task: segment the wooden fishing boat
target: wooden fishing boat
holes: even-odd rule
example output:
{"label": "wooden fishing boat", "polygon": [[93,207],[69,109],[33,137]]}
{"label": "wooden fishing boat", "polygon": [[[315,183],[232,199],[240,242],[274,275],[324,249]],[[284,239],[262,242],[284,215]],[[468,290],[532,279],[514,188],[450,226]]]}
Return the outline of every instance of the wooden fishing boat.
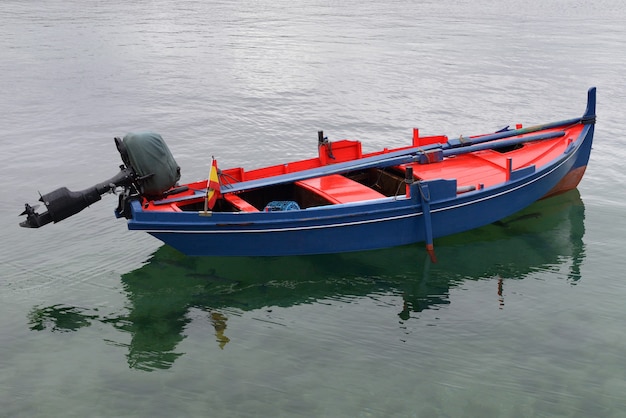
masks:
{"label": "wooden fishing boat", "polygon": [[48,210],[40,215],[27,203],[22,226],[37,227],[69,217],[100,199],[102,194],[122,186],[116,215],[128,219],[128,229],[145,231],[187,255],[258,256],[335,253],[376,249],[423,242],[434,260],[433,239],[486,225],[518,212],[537,200],[575,188],[581,180],[588,162],[594,133],[596,89],[588,90],[587,109],[582,117],[524,128],[520,125],[490,134],[455,138],[444,136],[421,137],[414,128],[412,145],[363,154],[360,142],[351,140],[329,141],[318,131],[318,157],[252,170],[240,168],[219,169],[213,159],[209,179],[182,185],[178,184],[180,170],[160,136],[152,133],[131,134],[115,141],[124,163],[118,176],[80,192],[61,188],[40,197]]}

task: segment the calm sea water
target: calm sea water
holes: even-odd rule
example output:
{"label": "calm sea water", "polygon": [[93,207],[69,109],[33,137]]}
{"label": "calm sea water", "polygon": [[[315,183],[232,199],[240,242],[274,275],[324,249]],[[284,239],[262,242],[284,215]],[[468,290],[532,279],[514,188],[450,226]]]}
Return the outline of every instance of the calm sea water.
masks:
{"label": "calm sea water", "polygon": [[[236,2],[159,0],[125,2],[4,0],[0,5],[0,149],[3,198],[0,202],[0,417],[88,416],[347,417],[623,417],[626,409],[626,285],[623,249],[626,242],[622,129],[626,104],[626,7],[622,0],[572,1],[455,0],[378,2],[294,0]],[[133,130],[153,129],[164,136],[189,182],[207,175],[212,154],[225,166],[257,167],[316,154],[317,130],[323,129],[330,139],[361,139],[366,150],[409,144],[413,126],[424,134],[473,135],[514,123],[535,124],[581,116],[589,86],[598,86],[598,119],[594,148],[585,179],[576,191],[541,202],[504,222],[435,242],[439,263],[430,264],[421,245],[356,254],[279,258],[187,258],[146,235],[127,231],[123,221],[113,219],[114,195],[70,219],[35,231],[17,227],[23,205],[62,185],[78,191],[114,175],[120,162],[112,138]]]}

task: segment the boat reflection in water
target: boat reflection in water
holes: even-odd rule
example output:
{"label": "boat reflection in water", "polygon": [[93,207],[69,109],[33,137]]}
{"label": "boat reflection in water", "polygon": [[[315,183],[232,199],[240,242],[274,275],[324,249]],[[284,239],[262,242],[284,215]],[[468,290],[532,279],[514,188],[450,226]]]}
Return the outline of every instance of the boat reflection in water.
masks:
{"label": "boat reflection in water", "polygon": [[118,315],[103,316],[92,310],[62,305],[34,308],[30,316],[31,330],[75,331],[94,322],[105,323],[132,335],[127,355],[129,367],[146,370],[169,368],[182,353],[176,352],[176,346],[184,339],[186,326],[199,318],[190,314],[191,309],[199,310],[214,328],[217,343],[223,349],[229,341],[227,325],[229,315],[264,308],[287,307],[341,297],[342,301],[385,292],[402,296],[403,303],[398,309],[398,316],[407,321],[412,313],[449,303],[449,290],[469,280],[494,279],[494,299],[499,294],[499,303],[503,305],[502,288],[509,279],[522,279],[535,272],[558,267],[565,270],[571,285],[580,278],[579,268],[584,258],[584,206],[576,189],[565,194],[540,201],[518,214],[495,224],[436,241],[435,248],[439,262],[431,265],[421,245],[415,245],[377,251],[316,256],[239,258],[187,257],[167,246],[160,247],[145,266],[122,276],[122,283],[129,302],[126,310]]}

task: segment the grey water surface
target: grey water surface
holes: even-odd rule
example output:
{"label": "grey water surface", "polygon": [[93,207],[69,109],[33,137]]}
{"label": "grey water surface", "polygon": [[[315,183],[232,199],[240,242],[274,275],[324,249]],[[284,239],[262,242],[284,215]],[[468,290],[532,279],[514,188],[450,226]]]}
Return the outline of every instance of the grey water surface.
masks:
{"label": "grey water surface", "polygon": [[[623,417],[626,413],[626,263],[624,255],[626,236],[623,123],[626,118],[626,4],[621,0],[580,1],[396,0],[381,2],[297,0],[251,1],[1,1],[0,5],[0,230],[0,417],[170,417],[174,416],[269,417]],[[68,220],[33,231],[17,226],[25,204],[62,185],[77,191],[114,176],[121,162],[112,138],[137,129],[161,132],[182,169],[182,182],[205,178],[214,155],[221,165],[252,168],[317,155],[317,131],[323,129],[329,139],[360,139],[366,151],[409,144],[413,126],[424,135],[472,135],[523,122],[526,126],[576,117],[584,111],[587,88],[598,87],[596,138],[587,172],[577,191],[540,202],[504,222],[434,242],[439,262],[430,264],[421,245],[354,254],[277,258],[187,258],[145,234],[128,231],[123,220],[113,219],[116,196],[109,196]]]}

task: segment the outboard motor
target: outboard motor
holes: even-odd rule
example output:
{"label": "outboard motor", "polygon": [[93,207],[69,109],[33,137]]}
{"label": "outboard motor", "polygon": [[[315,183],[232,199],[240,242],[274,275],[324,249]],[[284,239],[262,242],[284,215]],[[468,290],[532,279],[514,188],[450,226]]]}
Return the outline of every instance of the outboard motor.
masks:
{"label": "outboard motor", "polygon": [[24,212],[19,215],[26,215],[27,219],[19,224],[23,227],[36,228],[52,222],[56,223],[81,211],[90,205],[100,200],[103,193],[114,192],[117,187],[123,187],[124,191],[120,196],[116,216],[131,217],[128,208],[130,200],[142,197],[150,199],[160,198],[177,183],[180,178],[180,169],[164,141],[160,135],[152,132],[141,133],[129,133],[123,139],[115,138],[115,143],[124,164],[120,165],[120,172],[110,179],[82,191],[74,192],[63,187],[41,196],[39,200],[46,206],[47,211],[40,214],[36,212],[37,206],[33,207],[26,203]]}

